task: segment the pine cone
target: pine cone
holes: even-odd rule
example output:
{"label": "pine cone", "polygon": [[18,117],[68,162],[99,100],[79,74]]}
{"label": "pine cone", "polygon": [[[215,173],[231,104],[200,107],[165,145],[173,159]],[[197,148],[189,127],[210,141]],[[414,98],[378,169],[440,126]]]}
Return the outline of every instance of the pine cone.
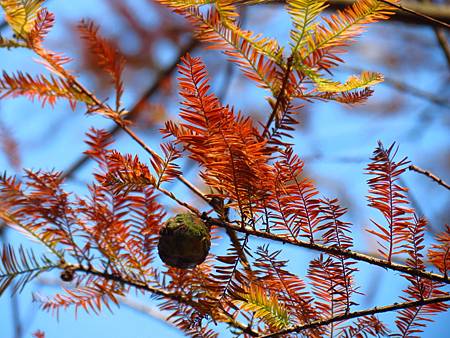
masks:
{"label": "pine cone", "polygon": [[208,226],[198,217],[194,214],[190,213],[181,213],[169,219],[160,230],[160,235],[158,247],[159,255],[163,262],[170,266],[184,269],[193,268],[197,265],[201,264],[206,258],[210,249],[211,239]]}

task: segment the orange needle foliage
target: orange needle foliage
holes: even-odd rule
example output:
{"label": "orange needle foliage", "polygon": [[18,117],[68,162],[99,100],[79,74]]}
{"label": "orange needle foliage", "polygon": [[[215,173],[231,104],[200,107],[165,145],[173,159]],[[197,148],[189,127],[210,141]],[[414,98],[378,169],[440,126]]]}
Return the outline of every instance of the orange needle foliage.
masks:
{"label": "orange needle foliage", "polygon": [[[346,220],[346,210],[337,199],[325,199],[303,171],[304,163],[287,141],[297,122],[295,115],[305,101],[321,100],[355,104],[365,100],[373,93],[370,87],[383,80],[381,74],[365,72],[342,83],[327,77],[342,61],[339,57],[369,23],[387,19],[392,13],[391,6],[376,0],[360,0],[348,8],[321,20],[320,15],[326,6],[324,1],[308,0],[286,1],[286,7],[293,21],[289,53],[276,42],[240,27],[238,6],[243,1],[160,1],[186,17],[194,26],[196,36],[227,55],[258,86],[267,89],[271,97],[266,121],[257,121],[221,102],[211,91],[206,68],[200,58],[186,55],[179,60],[179,93],[182,98],[179,121],[167,121],[161,133],[169,140],[161,145],[162,156],[147,145],[132,131],[122,104],[124,58],[93,23],[82,22],[79,27],[84,42],[96,58],[99,66],[110,76],[115,95],[113,103],[98,98],[64,67],[68,58],[44,48],[41,44],[55,19],[37,0],[23,1],[0,1],[18,45],[31,49],[54,74],[48,77],[17,72],[15,76],[4,72],[0,80],[0,98],[23,96],[53,105],[57,99],[86,105],[88,112],[100,114],[111,119],[149,153],[150,160],[117,151],[110,134],[92,127],[86,138],[90,149],[86,152],[98,165],[86,196],[78,196],[65,190],[62,173],[26,170],[22,181],[5,173],[0,176],[0,220],[44,245],[48,252],[41,254],[7,245],[0,249],[0,294],[13,284],[18,291],[39,275],[51,270],[60,270],[62,281],[71,282],[61,293],[49,298],[39,298],[43,309],[58,313],[69,306],[97,313],[133,290],[154,295],[160,307],[179,328],[193,337],[215,337],[219,335],[216,323],[223,322],[242,337],[261,336],[356,337],[385,335],[395,330],[404,338],[417,335],[433,314],[447,310],[450,261],[450,227],[437,237],[437,242],[428,249],[424,242],[425,220],[418,217],[409,203],[406,189],[398,181],[408,163],[405,158],[397,162],[395,145],[385,148],[379,143],[368,166],[369,206],[380,212],[383,220],[373,220],[369,231],[378,241],[381,258],[354,252],[354,226]],[[213,241],[226,243],[217,227],[225,228],[230,239],[228,250],[220,255],[210,254],[202,264],[186,270],[166,266],[156,257],[159,233],[168,212],[161,201],[161,195],[170,198],[198,216],[211,228]],[[400,296],[402,303],[358,311],[355,296],[360,293],[358,269],[368,268],[362,262],[401,272],[409,284]],[[309,262],[305,277],[295,274],[279,249],[274,251],[254,238],[260,237],[322,252]],[[198,165],[198,173],[207,189],[201,191],[183,176],[185,169],[178,161],[185,154]],[[194,206],[178,197],[179,192],[165,189],[167,182],[180,180],[206,203]],[[399,309],[395,329],[388,328],[375,314]],[[439,273],[425,270],[424,259],[426,255]],[[406,257],[405,264],[393,263],[398,257]]]}

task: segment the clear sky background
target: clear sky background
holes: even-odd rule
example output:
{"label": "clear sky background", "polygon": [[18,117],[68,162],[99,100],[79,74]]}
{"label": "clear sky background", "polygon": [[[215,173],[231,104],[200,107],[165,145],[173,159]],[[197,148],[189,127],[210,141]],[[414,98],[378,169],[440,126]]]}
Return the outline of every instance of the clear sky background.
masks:
{"label": "clear sky background", "polygon": [[[299,113],[300,124],[295,134],[295,149],[305,161],[305,169],[316,182],[323,196],[340,198],[348,209],[347,219],[353,223],[357,250],[373,253],[375,244],[362,229],[368,226],[370,217],[380,217],[366,206],[367,180],[363,170],[379,139],[387,146],[394,142],[400,145],[398,159],[407,155],[413,163],[432,171],[448,182],[450,178],[449,106],[432,104],[428,100],[395,90],[389,82],[376,86],[374,95],[366,105],[349,108],[333,103],[307,104]],[[405,25],[397,22],[372,26],[345,57],[348,65],[336,73],[336,78],[343,79],[352,72],[347,66],[380,71],[389,78],[398,80],[442,98],[450,97],[448,69],[431,28]],[[0,121],[18,141],[23,168],[65,170],[87,148],[83,141],[86,131],[92,126],[98,128],[112,126],[111,122],[101,117],[85,116],[82,107],[71,113],[67,104],[57,104],[55,109],[42,109],[39,103],[31,103],[24,99],[0,100]],[[58,275],[50,274],[44,279],[31,284],[16,298],[24,331],[23,337],[31,337],[31,333],[39,329],[45,332],[47,338],[103,337],[120,338],[183,337],[182,333],[159,320],[123,305],[119,308],[113,307],[113,315],[106,310],[99,315],[79,313],[76,320],[72,310],[61,311],[59,318],[40,310],[38,304],[32,302],[32,292],[45,296],[57,292],[61,287],[44,285],[53,282]],[[80,18],[91,18],[101,25],[106,36],[120,36],[120,45],[131,52],[138,47],[136,37],[130,34],[126,22],[111,11],[107,0],[48,1],[48,8],[56,14],[57,23],[45,45],[76,58],[80,54],[78,42],[73,42],[71,28]],[[431,230],[427,234],[427,243],[431,238],[431,233],[440,231],[445,223],[450,223],[448,192],[424,177],[407,172],[403,178],[421,212],[429,218]],[[358,299],[362,308],[393,303],[406,285],[401,276],[362,264],[357,278],[362,290],[368,297]],[[264,97],[267,93],[245,80],[235,68],[224,102],[260,119],[268,110]],[[246,27],[277,38],[283,44],[287,44],[289,23],[286,13],[274,7],[253,8],[246,13]],[[148,69],[136,67],[126,72],[124,104],[129,108],[154,79],[155,73]],[[9,71],[20,70],[38,74],[43,67],[35,62],[30,52],[17,50],[0,50],[0,67]],[[202,55],[212,74],[213,89],[220,92],[228,68],[220,52],[197,49],[193,55]],[[158,14],[145,0],[123,1],[135,9],[134,13],[146,28],[158,23]],[[14,337],[11,316],[11,299],[7,293],[0,298],[0,338]],[[301,276],[305,275],[308,261],[316,255],[306,250],[286,250],[284,256],[294,271]],[[445,337],[448,333],[449,312],[435,316],[435,322],[430,324],[422,337]],[[88,163],[66,186],[75,193],[85,194],[84,182],[90,182],[93,165]],[[159,41],[158,61],[160,67],[170,64],[177,53],[169,41]],[[119,151],[140,154],[145,161],[146,155],[125,136],[119,134],[116,138]],[[163,125],[161,121],[149,129],[139,129],[139,134],[154,147],[160,138],[157,129]],[[23,243],[27,246],[35,246],[13,231],[7,231],[7,240],[15,246]],[[178,100],[163,101],[169,114],[176,119]],[[92,74],[80,73],[82,81],[90,88],[98,86]],[[0,152],[0,171],[17,172]],[[131,298],[147,306],[154,307],[155,303],[148,297]],[[180,189],[178,193],[190,202],[196,199]],[[394,318],[393,314],[379,316],[392,324]],[[213,247],[213,253],[223,252],[226,248],[220,245]],[[195,169],[187,176],[198,183]],[[266,242],[255,240],[251,244],[252,249]],[[79,65],[75,60],[69,67],[76,70]],[[271,250],[277,250],[279,246],[271,244]],[[231,336],[224,330],[222,336]]]}

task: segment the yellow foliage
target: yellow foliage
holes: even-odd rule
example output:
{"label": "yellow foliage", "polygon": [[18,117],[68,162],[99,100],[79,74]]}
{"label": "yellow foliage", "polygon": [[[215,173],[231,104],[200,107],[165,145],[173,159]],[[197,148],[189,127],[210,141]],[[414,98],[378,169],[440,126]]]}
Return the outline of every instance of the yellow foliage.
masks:
{"label": "yellow foliage", "polygon": [[5,18],[6,20],[13,30],[15,34],[19,35],[21,37],[26,37],[28,33],[30,33],[34,26],[35,19],[38,12],[39,11],[44,0],[1,0],[0,4],[5,12]]}
{"label": "yellow foliage", "polygon": [[245,293],[241,294],[241,300],[234,301],[238,305],[241,310],[253,312],[255,317],[260,319],[271,328],[280,329],[287,327],[290,322],[289,314],[286,308],[275,295],[271,294],[268,295],[263,287],[256,285],[251,285],[246,291]]}
{"label": "yellow foliage", "polygon": [[330,93],[336,93],[345,92],[353,90],[367,87],[372,86],[379,83],[383,81],[383,77],[382,74],[375,72],[363,71],[359,76],[355,75],[350,76],[344,83],[337,81],[326,79],[320,77],[312,78],[316,83],[317,87],[316,88],[320,91]]}

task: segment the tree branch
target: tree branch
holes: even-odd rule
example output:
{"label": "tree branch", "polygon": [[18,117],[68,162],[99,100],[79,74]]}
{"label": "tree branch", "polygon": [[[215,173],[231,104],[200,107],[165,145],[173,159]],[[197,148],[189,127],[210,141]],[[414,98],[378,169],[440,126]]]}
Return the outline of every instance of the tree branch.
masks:
{"label": "tree branch", "polygon": [[[450,23],[450,6],[438,5],[431,3],[419,3],[407,0],[403,0],[402,5],[405,9],[409,9],[409,13],[399,9],[396,13],[390,20],[412,24],[417,24],[437,27],[442,25],[440,22],[444,23],[444,26],[448,28]],[[342,9],[354,3],[354,0],[329,0],[328,3],[330,9]],[[265,3],[270,4],[285,3],[285,0],[266,0]],[[241,4],[252,4],[252,0],[242,0]],[[430,18],[436,21],[430,21]]]}
{"label": "tree branch", "polygon": [[448,184],[440,178],[429,171],[423,169],[415,165],[410,165],[408,168],[409,170],[417,172],[426,176],[427,176],[440,185],[450,190],[450,185]]}
{"label": "tree branch", "polygon": [[179,330],[175,323],[169,318],[161,313],[158,309],[151,307],[147,305],[130,299],[126,297],[119,297],[120,304],[123,304],[131,309],[135,310],[139,312],[147,315],[157,320],[171,328]]}
{"label": "tree branch", "polygon": [[429,23],[434,23],[435,26],[442,26],[449,29],[450,28],[450,24],[447,23],[428,15],[420,11],[421,10],[417,11],[411,8],[409,5],[407,6],[398,5],[389,1],[385,0],[377,0],[401,10],[414,16],[420,17],[425,20],[431,22]]}
{"label": "tree branch", "polygon": [[349,313],[336,316],[326,319],[313,321],[313,322],[303,325],[299,325],[266,335],[261,335],[258,337],[262,338],[281,337],[284,335],[295,332],[299,332],[303,331],[307,329],[315,328],[337,322],[350,319],[371,315],[404,309],[450,301],[450,295],[441,296],[413,301],[408,301],[401,303],[395,303],[391,305],[380,307],[376,307],[360,311],[351,312]]}
{"label": "tree branch", "polygon": [[448,64],[448,68],[450,68],[450,46],[447,40],[445,31],[443,29],[435,27],[434,29],[436,37],[446,58],[447,64]]}
{"label": "tree branch", "polygon": [[312,243],[283,237],[270,233],[256,230],[247,227],[245,228],[239,225],[229,224],[225,223],[218,219],[209,218],[208,220],[213,225],[236,231],[260,238],[263,238],[285,244],[290,244],[299,247],[307,248],[316,251],[326,253],[331,255],[340,256],[353,259],[357,261],[361,261],[387,269],[404,273],[413,276],[423,277],[427,279],[450,284],[450,277],[410,267],[405,265],[387,261],[387,260],[374,257],[354,251],[337,247],[332,247],[320,244]]}
{"label": "tree branch", "polygon": [[[110,134],[114,134],[120,130],[124,131],[149,154],[154,157],[159,157],[159,155],[131,130],[127,125],[127,121],[134,118],[138,111],[140,106],[158,89],[165,77],[175,70],[181,56],[185,55],[198,44],[198,40],[192,39],[190,43],[179,53],[180,56],[176,58],[174,63],[163,72],[157,79],[157,80],[133,107],[127,115],[125,120],[112,118],[116,125],[110,130]],[[102,102],[76,79],[74,77],[71,82],[82,92],[86,95],[99,107],[107,111],[113,110],[108,105]],[[216,210],[214,204],[194,185],[181,175],[176,178],[183,183],[186,187]],[[171,192],[159,186],[155,188],[170,198],[180,205],[186,208],[192,212],[200,216],[201,214],[198,209],[187,203],[180,200]],[[84,155],[62,175],[63,179],[70,176],[84,164],[90,158],[86,155]],[[241,247],[238,238],[230,228],[227,232],[232,242],[239,249],[239,255],[243,262],[249,262],[245,254]]]}
{"label": "tree branch", "polygon": [[[173,300],[180,303],[190,306],[197,309],[203,307],[198,302],[182,293],[173,292],[150,286],[144,282],[133,280],[127,277],[121,276],[100,271],[92,267],[87,267],[80,265],[72,265],[66,264],[63,269],[70,269],[75,272],[80,272],[96,276],[138,289],[139,290],[145,291],[164,298]],[[227,323],[236,328],[253,336],[257,336],[257,333],[235,319],[227,321]],[[214,319],[212,313],[208,314]]]}
{"label": "tree branch", "polygon": [[[262,136],[264,139],[269,133],[269,129],[273,121],[277,115],[279,109],[283,109],[287,105],[285,92],[287,85],[289,81],[289,76],[291,72],[292,68],[293,58],[293,54],[287,59],[286,69],[282,81],[282,85],[277,97],[270,116],[264,128]],[[277,126],[277,121],[276,124]]]}
{"label": "tree branch", "polygon": [[63,269],[69,269],[74,272],[80,272],[100,277],[108,280],[117,282],[134,288],[143,291],[149,292],[155,295],[160,296],[164,298],[174,300],[181,303],[189,305],[194,307],[199,305],[197,302],[193,301],[185,295],[180,293],[171,292],[158,288],[150,286],[143,282],[134,280],[127,277],[100,271],[92,267],[87,267],[80,265],[75,265],[65,264]]}
{"label": "tree branch", "polygon": [[[130,110],[128,114],[125,119],[132,121],[136,118],[141,108],[149,98],[155,94],[158,90],[161,84],[176,68],[179,61],[180,57],[191,51],[193,49],[198,45],[198,40],[192,39],[186,46],[182,48],[172,64],[157,75],[155,80],[153,84],[149,86],[147,90],[143,93],[139,99]],[[81,155],[64,173],[62,178],[66,178],[70,177],[88,161],[89,157],[86,155]],[[116,124],[108,131],[112,136],[122,129],[120,126]]]}
{"label": "tree branch", "polygon": [[[408,1],[401,1],[405,7],[415,12],[420,13],[439,21],[450,24],[450,6],[440,5],[431,3],[427,4],[420,4],[416,2]],[[421,17],[419,17],[414,14],[399,10],[390,20],[400,22],[411,24],[438,26],[438,24]],[[329,8],[334,9],[341,9],[355,2],[352,0],[328,0]],[[267,0],[266,3],[284,3],[284,0]],[[6,22],[2,21],[0,24],[0,30],[2,30],[8,26]],[[243,0],[242,3],[247,2],[251,4],[251,1]]]}

